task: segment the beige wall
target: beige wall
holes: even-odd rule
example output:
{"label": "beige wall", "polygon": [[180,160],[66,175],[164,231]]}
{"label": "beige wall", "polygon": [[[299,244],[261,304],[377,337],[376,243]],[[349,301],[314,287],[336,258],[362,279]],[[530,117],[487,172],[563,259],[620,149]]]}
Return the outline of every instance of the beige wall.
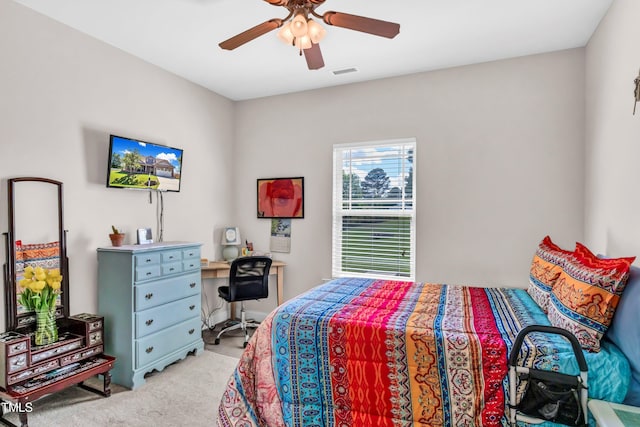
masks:
{"label": "beige wall", "polygon": [[426,281],[526,287],[529,267],[537,243],[548,233],[559,243],[570,248],[583,237],[584,123],[584,49],[559,52],[288,95],[241,102],[236,105],[238,167],[233,170],[238,195],[235,208],[243,234],[255,243],[257,249],[268,248],[269,220],[255,218],[255,179],[284,176],[305,176],[305,218],[292,221],[292,253],[275,255],[288,262],[285,294],[288,299],[331,275],[332,144],[339,143],[411,137],[417,138],[417,279]]}
{"label": "beige wall", "polygon": [[586,177],[585,230],[586,240],[593,250],[613,256],[640,256],[640,199],[637,195],[637,189],[640,182],[640,168],[637,163],[640,158],[640,103],[635,116],[632,115],[634,81],[640,68],[640,58],[638,44],[640,33],[638,22],[640,15],[640,3],[636,0],[615,0],[605,18],[590,41],[586,50]]}
{"label": "beige wall", "polygon": [[[9,0],[0,0],[0,148],[2,163],[0,170],[0,231],[7,231],[7,179],[20,176],[43,176],[64,182],[65,225],[68,230],[68,253],[70,258],[71,312],[97,311],[97,274],[96,247],[110,245],[108,235],[111,224],[117,224],[129,234],[128,241],[133,242],[135,228],[147,226],[156,230],[157,201],[149,204],[148,192],[106,189],[109,134],[113,133],[184,148],[183,191],[164,195],[164,240],[202,241],[204,254],[214,254],[213,231],[230,220],[233,195],[229,184],[231,151],[233,136],[233,106],[231,101],[40,15]],[[47,216],[49,206],[33,206]],[[5,262],[4,240],[0,246],[0,258]],[[4,331],[4,315],[0,315],[0,328]]]}
{"label": "beige wall", "polygon": [[[243,238],[253,241],[257,250],[269,250],[269,221],[255,218],[255,178],[305,176],[305,219],[293,221],[292,252],[275,256],[287,262],[285,298],[290,298],[330,276],[332,144],[410,137],[417,138],[417,276],[418,280],[485,285],[526,286],[529,265],[536,243],[548,233],[560,244],[569,247],[584,236],[584,48],[333,88],[234,103],[7,0],[0,0],[0,148],[4,160],[0,175],[0,204],[5,205],[7,177],[33,175],[50,177],[65,182],[65,220],[69,233],[71,312],[96,311],[96,247],[110,244],[106,235],[114,222],[130,233],[140,226],[156,227],[156,202],[149,204],[147,193],[105,189],[108,135],[114,133],[185,148],[183,191],[165,195],[165,240],[203,241],[203,257],[220,258],[219,227],[226,225],[239,225]],[[254,307],[256,312],[267,311],[275,305],[275,297]],[[0,231],[7,226],[6,207],[0,210]],[[205,284],[206,293],[215,294],[214,284]]]}

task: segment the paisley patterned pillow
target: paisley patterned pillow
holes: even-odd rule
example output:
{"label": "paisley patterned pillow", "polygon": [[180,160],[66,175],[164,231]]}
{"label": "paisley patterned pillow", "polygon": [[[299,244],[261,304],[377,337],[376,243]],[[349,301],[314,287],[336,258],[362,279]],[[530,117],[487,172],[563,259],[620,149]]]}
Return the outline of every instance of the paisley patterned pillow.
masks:
{"label": "paisley patterned pillow", "polygon": [[546,236],[540,243],[535,253],[531,264],[529,282],[529,286],[527,291],[532,298],[542,309],[545,313],[548,311],[549,297],[551,291],[561,272],[566,260],[572,256],[573,252],[562,249],[552,242],[550,237]]}
{"label": "paisley patterned pillow", "polygon": [[598,260],[587,248],[582,245],[574,253],[573,257],[566,262],[552,290],[548,310],[548,318],[552,325],[566,329],[573,333],[585,350],[596,352],[600,350],[600,340],[610,325],[621,295],[628,280],[630,266],[635,257]]}
{"label": "paisley patterned pillow", "polygon": [[[601,268],[606,269],[614,269],[619,266],[620,268],[617,275],[628,275],[630,268],[636,257],[610,258],[605,258],[599,257],[591,252],[587,247],[577,241],[574,253],[577,259],[581,264],[593,269],[597,269]],[[620,296],[626,285],[627,281],[616,280],[610,284],[613,285],[617,285],[609,290]],[[604,282],[601,286],[607,286]]]}

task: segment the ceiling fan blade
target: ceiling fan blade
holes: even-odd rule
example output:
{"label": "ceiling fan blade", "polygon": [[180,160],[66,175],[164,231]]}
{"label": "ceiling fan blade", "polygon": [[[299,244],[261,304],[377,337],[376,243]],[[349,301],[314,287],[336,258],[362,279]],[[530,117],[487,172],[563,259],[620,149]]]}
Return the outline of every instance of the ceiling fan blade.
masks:
{"label": "ceiling fan blade", "polygon": [[222,42],[218,45],[223,49],[232,50],[240,46],[281,26],[282,26],[282,20],[275,18],[260,24]]}
{"label": "ceiling fan blade", "polygon": [[312,43],[311,48],[305,49],[303,50],[308,67],[311,70],[321,69],[325,65],[319,45]]}
{"label": "ceiling fan blade", "polygon": [[331,25],[358,31],[367,33],[388,38],[394,38],[399,32],[400,28],[400,24],[359,16],[339,12],[329,11],[322,15],[324,22]]}
{"label": "ceiling fan blade", "polygon": [[[291,3],[295,3],[294,1],[288,0],[264,0],[267,2],[272,5],[277,6],[281,6],[288,7],[290,2]],[[318,5],[322,4],[326,0],[308,0],[313,4]],[[293,4],[292,7],[294,6]]]}

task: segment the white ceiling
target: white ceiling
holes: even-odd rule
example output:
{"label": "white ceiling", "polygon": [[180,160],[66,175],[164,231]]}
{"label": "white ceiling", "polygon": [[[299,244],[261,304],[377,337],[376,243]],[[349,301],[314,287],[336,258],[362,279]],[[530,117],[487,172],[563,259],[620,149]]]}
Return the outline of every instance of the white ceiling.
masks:
{"label": "white ceiling", "polygon": [[[320,13],[332,10],[400,23],[400,34],[393,40],[323,24],[328,32],[321,44],[325,68],[309,71],[305,60],[294,47],[284,45],[276,36],[277,30],[266,34],[232,51],[220,50],[218,43],[271,18],[284,18],[288,12],[282,7],[273,6],[262,0],[13,0],[231,99],[242,100],[482,62],[584,46],[614,0],[328,0],[316,10]],[[358,72],[338,75],[332,72],[355,67]]]}

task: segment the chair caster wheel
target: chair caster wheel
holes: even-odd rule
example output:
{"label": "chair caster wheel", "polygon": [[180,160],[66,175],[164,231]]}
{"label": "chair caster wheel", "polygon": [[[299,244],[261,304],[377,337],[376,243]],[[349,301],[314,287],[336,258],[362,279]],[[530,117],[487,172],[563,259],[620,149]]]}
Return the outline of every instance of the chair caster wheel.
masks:
{"label": "chair caster wheel", "polygon": [[220,341],[219,337],[218,339],[217,337],[214,342],[214,345],[219,345]]}

